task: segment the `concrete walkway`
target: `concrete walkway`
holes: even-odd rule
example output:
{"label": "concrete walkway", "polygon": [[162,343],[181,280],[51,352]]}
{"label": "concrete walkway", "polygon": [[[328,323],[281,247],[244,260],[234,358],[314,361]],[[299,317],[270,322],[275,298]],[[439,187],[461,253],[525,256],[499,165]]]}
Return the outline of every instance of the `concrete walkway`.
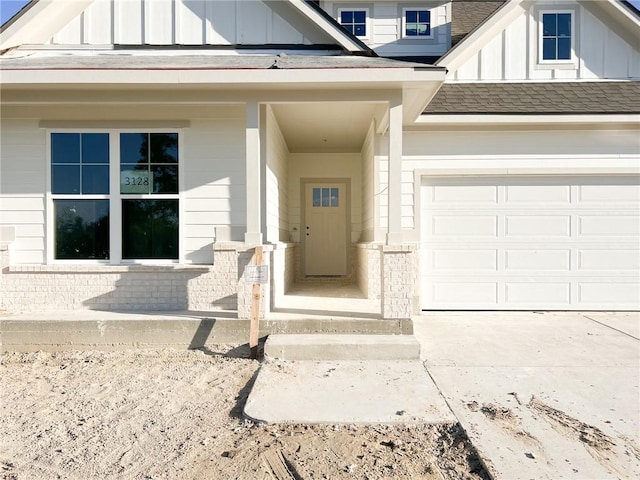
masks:
{"label": "concrete walkway", "polygon": [[414,319],[414,331],[422,346],[421,355],[430,374],[464,428],[495,479],[621,479],[640,478],[640,317],[638,313],[565,313],[462,312],[458,313],[432,313]]}

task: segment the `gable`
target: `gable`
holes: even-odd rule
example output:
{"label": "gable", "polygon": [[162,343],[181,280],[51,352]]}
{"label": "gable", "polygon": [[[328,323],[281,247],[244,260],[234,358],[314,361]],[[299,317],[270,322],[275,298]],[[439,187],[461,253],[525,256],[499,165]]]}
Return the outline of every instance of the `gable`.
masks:
{"label": "gable", "polygon": [[0,38],[0,48],[5,49],[21,45],[100,46],[118,45],[135,46],[167,46],[176,45],[199,46],[303,46],[336,47],[355,52],[370,52],[357,39],[319,15],[305,0],[58,0],[41,0],[33,3],[27,14],[3,28]]}
{"label": "gable", "polygon": [[[450,53],[438,63],[449,68],[449,79],[465,81],[585,80],[604,79],[640,79],[640,49],[637,35],[638,21],[637,17],[622,18],[612,2],[587,2],[572,0],[556,2],[523,1],[508,5],[510,11],[504,14],[503,24],[497,22],[492,32],[489,25],[483,41],[470,39],[468,50],[472,52],[462,61]],[[571,54],[566,60],[549,61],[543,58],[542,37],[542,15],[555,12],[563,12],[571,16]]]}

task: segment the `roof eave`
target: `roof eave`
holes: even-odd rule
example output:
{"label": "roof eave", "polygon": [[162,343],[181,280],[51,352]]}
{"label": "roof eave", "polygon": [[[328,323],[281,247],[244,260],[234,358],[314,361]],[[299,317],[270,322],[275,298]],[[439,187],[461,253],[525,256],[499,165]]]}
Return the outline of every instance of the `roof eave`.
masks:
{"label": "roof eave", "polygon": [[497,113],[473,114],[423,114],[416,120],[416,125],[432,126],[437,125],[461,126],[470,125],[536,125],[540,126],[545,125],[587,125],[612,124],[636,126],[640,125],[640,114],[620,113],[548,114],[513,113],[495,114]]}

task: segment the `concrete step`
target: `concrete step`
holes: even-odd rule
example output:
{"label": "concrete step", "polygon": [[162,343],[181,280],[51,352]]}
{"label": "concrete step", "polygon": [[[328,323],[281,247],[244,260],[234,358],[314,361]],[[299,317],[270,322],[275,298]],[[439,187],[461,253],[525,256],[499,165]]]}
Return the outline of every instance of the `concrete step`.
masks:
{"label": "concrete step", "polygon": [[270,359],[293,360],[418,360],[420,356],[420,344],[413,335],[352,335],[327,334],[278,334],[269,336],[265,344],[264,351],[265,358]]}

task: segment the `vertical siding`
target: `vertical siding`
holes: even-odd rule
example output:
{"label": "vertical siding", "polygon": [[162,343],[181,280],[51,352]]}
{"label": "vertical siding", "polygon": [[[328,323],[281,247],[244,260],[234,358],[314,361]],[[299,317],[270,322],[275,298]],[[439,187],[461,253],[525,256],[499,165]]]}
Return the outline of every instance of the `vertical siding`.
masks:
{"label": "vertical siding", "polygon": [[270,242],[288,241],[289,237],[288,200],[288,178],[287,163],[289,152],[275,117],[269,107],[267,118],[267,154],[266,203],[267,225],[266,240]]}
{"label": "vertical siding", "polygon": [[0,226],[14,226],[16,237],[11,257],[12,262],[18,264],[41,263],[45,262],[45,246],[44,242],[46,177],[45,173],[46,159],[46,136],[44,131],[38,127],[38,122],[34,120],[3,120],[0,125],[0,191],[3,195],[0,199]]}
{"label": "vertical siding", "polygon": [[[367,3],[331,2],[322,2],[323,8],[332,15],[335,19],[339,19],[339,9],[360,7],[369,9],[369,30],[367,38],[362,40],[366,43],[380,55],[395,56],[436,56],[443,55],[448,49],[450,45],[450,4],[446,2],[398,2],[376,1]],[[411,7],[412,5],[418,8],[429,7],[432,12],[431,21],[434,34],[433,38],[427,40],[403,39],[402,24],[403,7]]]}
{"label": "vertical siding", "polygon": [[216,45],[251,44],[297,44],[310,43],[303,31],[312,26],[300,23],[291,25],[262,1],[256,0],[233,1],[193,0],[96,0],[84,12],[73,20],[51,39],[52,44],[90,45],[119,44],[142,45],[167,45],[174,44],[197,45],[205,44]]}
{"label": "vertical siding", "polygon": [[219,118],[193,121],[190,128],[185,130],[183,137],[184,167],[184,225],[185,259],[193,263],[213,263],[213,244],[215,240],[230,240],[231,238],[218,238],[221,234],[226,236],[230,230],[239,232],[245,230],[246,220],[244,137],[245,133],[244,116],[242,108],[220,108]]}
{"label": "vertical siding", "polygon": [[[606,25],[580,4],[573,2],[576,14],[575,49],[578,60],[575,68],[554,68],[538,66],[537,54],[539,29],[538,16],[540,5],[535,4],[513,22],[475,55],[462,65],[452,76],[454,80],[479,80],[494,81],[503,79],[519,81],[531,79],[535,80],[608,79],[639,78],[640,53],[616,33],[614,29]],[[567,5],[563,3],[562,8]]]}

